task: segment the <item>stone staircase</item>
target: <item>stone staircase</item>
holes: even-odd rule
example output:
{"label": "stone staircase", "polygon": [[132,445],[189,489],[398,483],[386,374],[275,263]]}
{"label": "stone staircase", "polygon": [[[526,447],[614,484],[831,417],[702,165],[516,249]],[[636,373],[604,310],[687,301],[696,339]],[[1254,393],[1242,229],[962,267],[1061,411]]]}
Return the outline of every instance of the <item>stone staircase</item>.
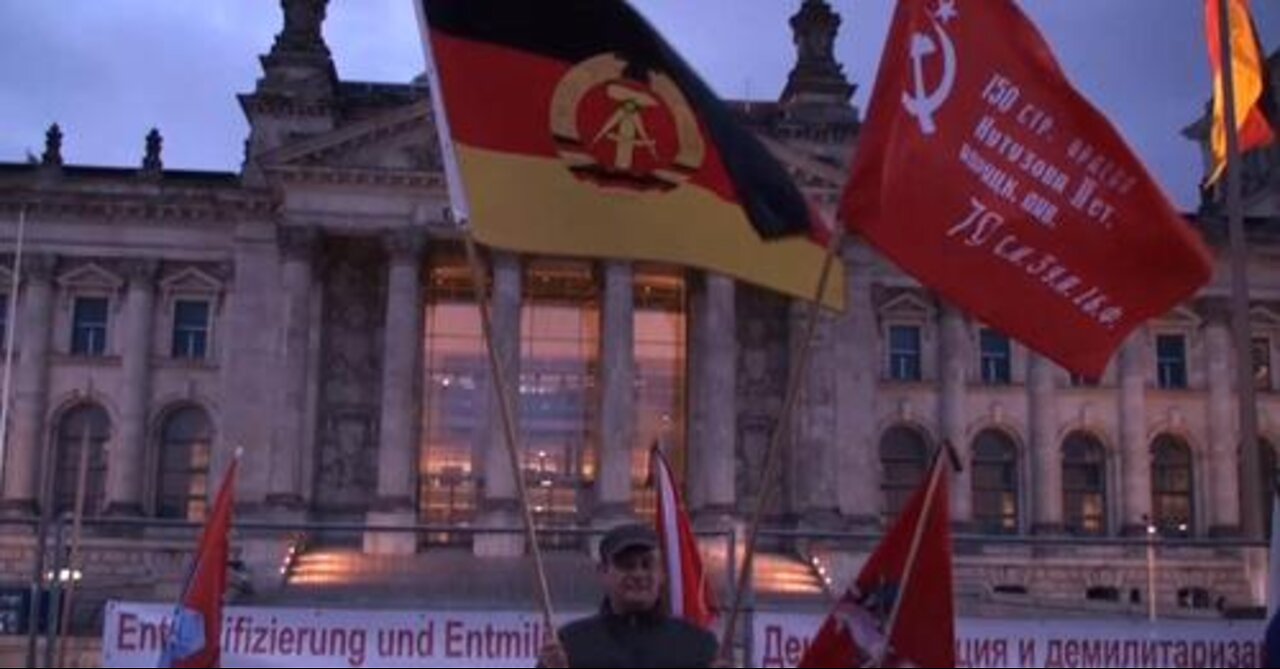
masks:
{"label": "stone staircase", "polygon": [[[337,605],[356,608],[393,608],[429,606],[461,609],[484,608],[527,608],[534,596],[530,557],[477,557],[466,548],[438,548],[411,555],[375,555],[348,548],[317,548],[299,555],[280,589],[256,595],[253,603],[267,605]],[[826,600],[822,580],[810,564],[790,555],[763,552],[756,558],[755,579],[758,602],[781,600],[814,603]],[[600,592],[593,562],[585,552],[574,550],[544,551],[544,564],[556,609],[587,611],[599,605]],[[724,551],[705,550],[704,554],[709,574],[722,603],[728,604],[731,587]]]}

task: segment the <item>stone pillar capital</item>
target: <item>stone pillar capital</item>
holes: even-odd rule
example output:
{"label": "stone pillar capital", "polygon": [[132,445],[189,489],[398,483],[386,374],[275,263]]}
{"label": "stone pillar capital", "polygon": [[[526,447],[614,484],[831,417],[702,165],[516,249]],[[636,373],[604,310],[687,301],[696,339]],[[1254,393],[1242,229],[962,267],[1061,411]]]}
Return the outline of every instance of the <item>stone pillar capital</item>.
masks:
{"label": "stone pillar capital", "polygon": [[424,230],[409,228],[402,228],[385,232],[383,236],[383,242],[392,262],[397,263],[415,263],[420,261],[427,244],[428,238]]}

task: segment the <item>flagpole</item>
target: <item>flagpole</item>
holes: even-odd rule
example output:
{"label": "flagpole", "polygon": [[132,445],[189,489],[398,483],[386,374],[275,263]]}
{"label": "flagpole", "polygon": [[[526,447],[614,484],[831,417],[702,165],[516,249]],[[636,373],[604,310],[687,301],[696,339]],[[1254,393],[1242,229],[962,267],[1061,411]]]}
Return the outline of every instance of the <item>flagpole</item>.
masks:
{"label": "flagpole", "polygon": [[495,347],[489,301],[486,294],[487,276],[470,228],[463,220],[462,225],[464,242],[471,271],[475,298],[481,317],[482,334],[489,359],[491,375],[503,428],[504,440],[517,490],[525,534],[533,564],[533,577],[546,635],[554,640],[554,620],[548,584],[542,553],[537,540],[537,533],[519,451],[514,409],[511,405],[510,383]]}
{"label": "flagpole", "polygon": [[493,344],[492,325],[485,287],[487,274],[481,260],[468,218],[467,194],[459,173],[456,152],[449,127],[450,121],[444,102],[423,2],[413,2],[421,36],[426,74],[431,86],[430,103],[441,152],[450,205],[446,212],[448,221],[461,232],[472,275],[473,286],[494,385],[513,477],[516,484],[525,534],[533,562],[533,577],[543,620],[545,639],[551,643],[557,642],[548,584],[542,555],[537,539],[535,524],[517,445],[517,431],[505,376]]}
{"label": "flagpole", "polygon": [[11,403],[11,382],[17,319],[16,315],[17,299],[20,286],[21,266],[25,239],[26,205],[19,210],[19,215],[10,290],[6,306],[6,329],[4,343],[4,363],[3,378],[0,401],[0,481],[5,480],[7,465],[9,412]]}
{"label": "flagpole", "polygon": [[[80,558],[84,510],[87,494],[87,475],[91,445],[91,436],[92,424],[87,420],[82,435],[77,474],[77,484],[70,549],[66,570],[67,578],[65,601],[59,607],[57,643],[57,664],[52,666],[67,666],[65,659],[68,644],[67,637],[72,616],[77,582],[76,575]],[[63,574],[55,573],[54,578],[59,580]]]}
{"label": "flagpole", "polygon": [[900,581],[890,614],[885,624],[883,632],[884,644],[870,666],[883,667],[892,645],[893,635],[913,574],[915,564],[933,508],[932,502],[942,475],[945,470],[945,461],[949,459],[954,460],[955,456],[952,445],[944,441],[941,448],[935,455],[930,474],[930,479],[921,511],[916,524]]}
{"label": "flagpole", "polygon": [[1227,212],[1230,255],[1232,324],[1236,354],[1238,413],[1241,455],[1240,466],[1243,503],[1241,510],[1242,533],[1247,538],[1261,540],[1264,536],[1263,522],[1265,498],[1263,481],[1272,474],[1262,470],[1258,430],[1251,341],[1247,268],[1247,245],[1243,223],[1242,184],[1235,90],[1230,7],[1230,0],[1218,0],[1220,47],[1221,51],[1225,126],[1227,145]]}
{"label": "flagpole", "polygon": [[[722,660],[731,661],[738,622],[751,577],[760,528],[775,489],[772,483],[780,460],[779,452],[797,402],[801,386],[806,377],[812,350],[812,344],[832,271],[845,237],[843,225],[837,223],[826,246],[826,251],[814,295],[810,303],[796,363],[792,368],[778,420],[774,427],[762,464],[762,475],[755,507],[747,531],[743,563],[735,586],[733,602],[728,614],[720,651]],[[730,555],[729,560],[734,560],[736,556]]]}

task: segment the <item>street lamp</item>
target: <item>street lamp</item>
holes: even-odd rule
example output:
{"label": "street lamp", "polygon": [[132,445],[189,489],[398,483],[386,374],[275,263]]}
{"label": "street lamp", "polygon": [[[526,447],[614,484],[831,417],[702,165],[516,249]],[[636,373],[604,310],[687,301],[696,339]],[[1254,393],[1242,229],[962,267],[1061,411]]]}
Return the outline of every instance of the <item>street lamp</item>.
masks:
{"label": "street lamp", "polygon": [[1148,583],[1147,587],[1148,621],[1154,623],[1157,616],[1157,582],[1155,544],[1157,532],[1157,528],[1145,514],[1143,518],[1146,523],[1147,544],[1146,549]]}

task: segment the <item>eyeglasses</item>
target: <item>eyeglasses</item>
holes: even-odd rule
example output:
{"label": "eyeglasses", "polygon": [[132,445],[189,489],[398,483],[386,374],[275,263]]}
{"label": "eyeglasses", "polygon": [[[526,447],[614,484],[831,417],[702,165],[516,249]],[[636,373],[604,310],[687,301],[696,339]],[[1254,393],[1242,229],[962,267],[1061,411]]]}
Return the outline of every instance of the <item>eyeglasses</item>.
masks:
{"label": "eyeglasses", "polygon": [[612,568],[619,571],[649,571],[654,569],[657,563],[657,556],[653,551],[643,552],[635,552],[627,551],[613,557],[610,561]]}

